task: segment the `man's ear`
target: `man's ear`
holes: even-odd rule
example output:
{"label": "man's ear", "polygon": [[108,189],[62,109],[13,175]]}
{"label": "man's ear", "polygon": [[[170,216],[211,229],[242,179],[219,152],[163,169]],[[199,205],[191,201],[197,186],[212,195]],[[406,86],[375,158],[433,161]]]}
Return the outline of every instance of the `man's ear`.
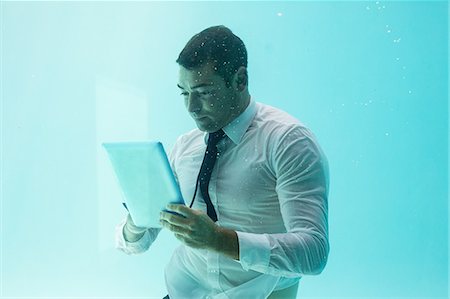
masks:
{"label": "man's ear", "polygon": [[240,68],[240,73],[238,72],[237,84],[239,85],[243,84],[247,85],[247,72],[244,67],[244,71],[243,72]]}

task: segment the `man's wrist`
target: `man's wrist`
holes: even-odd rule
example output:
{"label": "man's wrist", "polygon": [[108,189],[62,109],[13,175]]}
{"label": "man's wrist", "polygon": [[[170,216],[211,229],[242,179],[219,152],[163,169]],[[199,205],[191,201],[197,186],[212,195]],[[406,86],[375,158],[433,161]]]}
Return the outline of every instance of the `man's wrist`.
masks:
{"label": "man's wrist", "polygon": [[130,228],[128,224],[125,224],[124,226],[123,233],[124,239],[128,242],[135,242],[141,239],[145,233],[145,229],[144,231],[138,231],[130,230]]}
{"label": "man's wrist", "polygon": [[144,233],[147,229],[148,228],[139,227],[135,227],[137,226],[132,225],[128,222],[126,222],[125,226],[128,232],[135,234],[139,234]]}
{"label": "man's wrist", "polygon": [[214,247],[215,251],[222,253],[227,256],[236,260],[239,260],[239,246],[237,234],[234,230],[229,229],[221,227],[217,227],[217,238]]}

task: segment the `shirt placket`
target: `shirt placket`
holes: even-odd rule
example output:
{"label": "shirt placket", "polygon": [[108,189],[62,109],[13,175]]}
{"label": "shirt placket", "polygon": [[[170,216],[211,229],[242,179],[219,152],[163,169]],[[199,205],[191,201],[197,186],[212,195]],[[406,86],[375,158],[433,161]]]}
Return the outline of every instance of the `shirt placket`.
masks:
{"label": "shirt placket", "polygon": [[208,251],[207,258],[207,275],[209,284],[211,288],[218,291],[222,291],[220,287],[219,280],[219,274],[220,269],[219,268],[219,257],[217,253],[212,251]]}

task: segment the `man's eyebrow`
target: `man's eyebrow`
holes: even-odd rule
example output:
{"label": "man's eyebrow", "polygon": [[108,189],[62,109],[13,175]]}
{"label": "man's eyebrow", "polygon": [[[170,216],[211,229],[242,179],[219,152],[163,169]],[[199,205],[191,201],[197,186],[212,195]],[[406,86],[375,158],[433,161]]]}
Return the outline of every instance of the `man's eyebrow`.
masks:
{"label": "man's eyebrow", "polygon": [[[192,87],[192,89],[195,89],[201,87],[206,87],[204,86],[208,87],[213,85],[213,83],[202,83],[198,85]],[[180,89],[184,89],[183,87],[178,84],[177,85]]]}

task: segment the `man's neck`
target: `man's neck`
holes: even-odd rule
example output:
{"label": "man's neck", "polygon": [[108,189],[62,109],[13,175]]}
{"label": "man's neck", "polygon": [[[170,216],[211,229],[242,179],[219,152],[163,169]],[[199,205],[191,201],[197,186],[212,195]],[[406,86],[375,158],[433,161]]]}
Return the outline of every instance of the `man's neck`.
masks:
{"label": "man's neck", "polygon": [[250,94],[247,93],[245,96],[243,96],[241,103],[239,106],[239,108],[236,113],[237,114],[234,114],[232,118],[228,123],[230,123],[233,121],[245,111],[248,106],[250,102],[250,98],[251,98]]}

